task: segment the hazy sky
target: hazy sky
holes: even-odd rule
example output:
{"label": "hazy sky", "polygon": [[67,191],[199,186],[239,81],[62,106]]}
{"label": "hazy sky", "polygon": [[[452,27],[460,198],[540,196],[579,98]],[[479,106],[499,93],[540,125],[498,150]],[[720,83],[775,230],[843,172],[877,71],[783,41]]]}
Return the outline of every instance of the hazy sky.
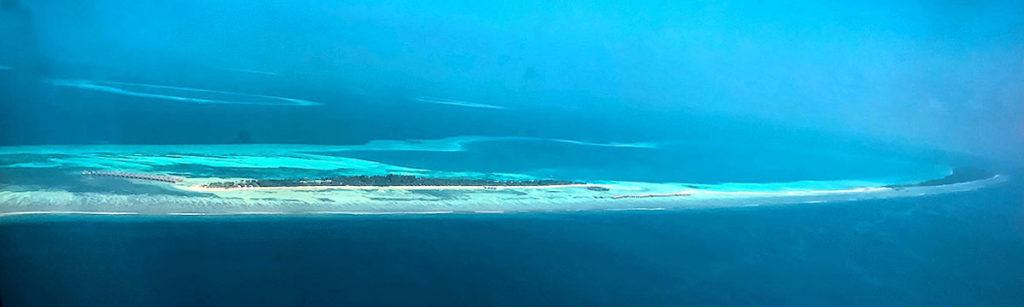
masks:
{"label": "hazy sky", "polygon": [[[638,108],[712,113],[917,142],[961,151],[998,152],[1005,157],[1024,153],[1024,4],[1019,1],[841,1],[507,1],[252,1],[212,1],[42,0],[23,3],[32,12],[42,53],[54,61],[58,74],[62,67],[88,67],[93,77],[155,63],[181,63],[193,66],[279,75],[310,88],[334,87],[370,91],[401,90],[418,95],[517,108],[552,107],[574,108],[608,104],[628,104]],[[296,95],[302,96],[303,86],[295,86]]]}

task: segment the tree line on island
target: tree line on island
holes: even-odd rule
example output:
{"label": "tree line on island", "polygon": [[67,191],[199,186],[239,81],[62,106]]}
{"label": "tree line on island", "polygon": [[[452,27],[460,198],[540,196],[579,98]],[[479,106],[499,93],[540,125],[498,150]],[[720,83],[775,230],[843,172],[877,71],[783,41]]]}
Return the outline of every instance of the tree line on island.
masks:
{"label": "tree line on island", "polygon": [[233,181],[215,182],[204,185],[210,188],[238,188],[261,187],[290,187],[313,186],[376,186],[380,187],[395,186],[546,186],[584,184],[583,182],[544,179],[506,180],[476,179],[442,178],[419,177],[411,175],[401,175],[390,174],[386,175],[371,175],[325,177],[318,179],[257,179]]}

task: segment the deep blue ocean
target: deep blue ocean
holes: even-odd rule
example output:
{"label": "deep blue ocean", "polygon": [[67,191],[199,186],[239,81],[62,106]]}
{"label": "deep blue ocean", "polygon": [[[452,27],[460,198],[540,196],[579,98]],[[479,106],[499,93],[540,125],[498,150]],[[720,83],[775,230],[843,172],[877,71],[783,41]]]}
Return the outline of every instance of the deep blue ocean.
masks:
{"label": "deep blue ocean", "polygon": [[527,305],[904,305],[1019,306],[1024,297],[1024,190],[1018,181],[974,192],[919,198],[772,207],[648,212],[536,213],[489,215],[286,217],[132,217],[31,216],[11,218],[0,223],[0,288],[5,306],[218,305],[306,305],[397,304],[518,306]]}

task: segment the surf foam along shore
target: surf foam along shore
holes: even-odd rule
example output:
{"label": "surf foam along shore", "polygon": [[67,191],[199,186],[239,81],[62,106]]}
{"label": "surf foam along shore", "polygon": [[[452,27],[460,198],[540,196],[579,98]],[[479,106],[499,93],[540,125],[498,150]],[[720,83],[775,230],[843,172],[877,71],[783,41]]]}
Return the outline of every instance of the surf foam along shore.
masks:
{"label": "surf foam along shore", "polygon": [[67,87],[113,94],[199,104],[251,105],[274,106],[317,106],[321,103],[306,100],[276,96],[252,94],[205,89],[140,83],[92,80],[77,80],[55,79],[49,82],[55,86]]}
{"label": "surf foam along shore", "polygon": [[[194,189],[198,185],[263,177],[281,178],[286,170],[295,174],[324,171],[341,175],[400,174],[440,178],[469,178],[495,180],[537,180],[522,174],[489,174],[469,172],[445,172],[405,167],[364,160],[308,154],[310,147],[293,145],[246,147],[196,146],[108,146],[82,148],[42,146],[10,148],[0,148],[0,175],[9,181],[0,186],[0,216],[39,214],[231,215],[236,214],[413,214],[612,210],[654,210],[804,204],[900,197],[911,197],[974,190],[1005,181],[1005,176],[976,174],[966,177],[955,171],[942,178],[909,182],[887,182],[847,180],[753,183],[692,184],[613,181],[587,182],[583,184],[514,187],[462,186],[433,187],[411,186],[280,187],[265,189]],[[46,178],[20,184],[17,178]],[[93,176],[98,171],[108,174],[130,174],[123,176]],[[148,180],[172,175],[175,181]]]}

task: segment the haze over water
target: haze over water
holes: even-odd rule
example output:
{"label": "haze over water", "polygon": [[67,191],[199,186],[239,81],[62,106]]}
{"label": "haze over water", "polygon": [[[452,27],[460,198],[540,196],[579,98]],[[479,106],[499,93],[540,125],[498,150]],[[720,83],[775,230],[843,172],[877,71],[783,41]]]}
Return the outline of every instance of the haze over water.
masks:
{"label": "haze over water", "polygon": [[[984,169],[1007,181],[975,190],[868,200],[828,198],[778,206],[744,202],[740,208],[673,210],[671,206],[614,208],[656,211],[556,212],[387,216],[0,216],[0,291],[2,305],[388,304],[811,305],[1016,305],[1023,300],[1024,260],[1024,189],[1019,182],[1024,147],[1024,5],[1013,0],[970,3],[907,1],[862,3],[723,1],[692,3],[673,1],[524,1],[501,3],[470,1],[244,1],[0,0],[0,199],[30,190],[71,205],[90,192],[117,198],[141,195],[195,196],[179,190],[124,181],[82,179],[81,170],[153,172],[204,178],[318,178],[358,172],[410,172],[423,176],[512,176],[752,192],[873,187],[938,179],[961,167]],[[533,194],[511,191],[492,199],[540,199]],[[461,209],[406,206],[420,212],[457,212]],[[246,210],[271,210],[262,203]]]}

